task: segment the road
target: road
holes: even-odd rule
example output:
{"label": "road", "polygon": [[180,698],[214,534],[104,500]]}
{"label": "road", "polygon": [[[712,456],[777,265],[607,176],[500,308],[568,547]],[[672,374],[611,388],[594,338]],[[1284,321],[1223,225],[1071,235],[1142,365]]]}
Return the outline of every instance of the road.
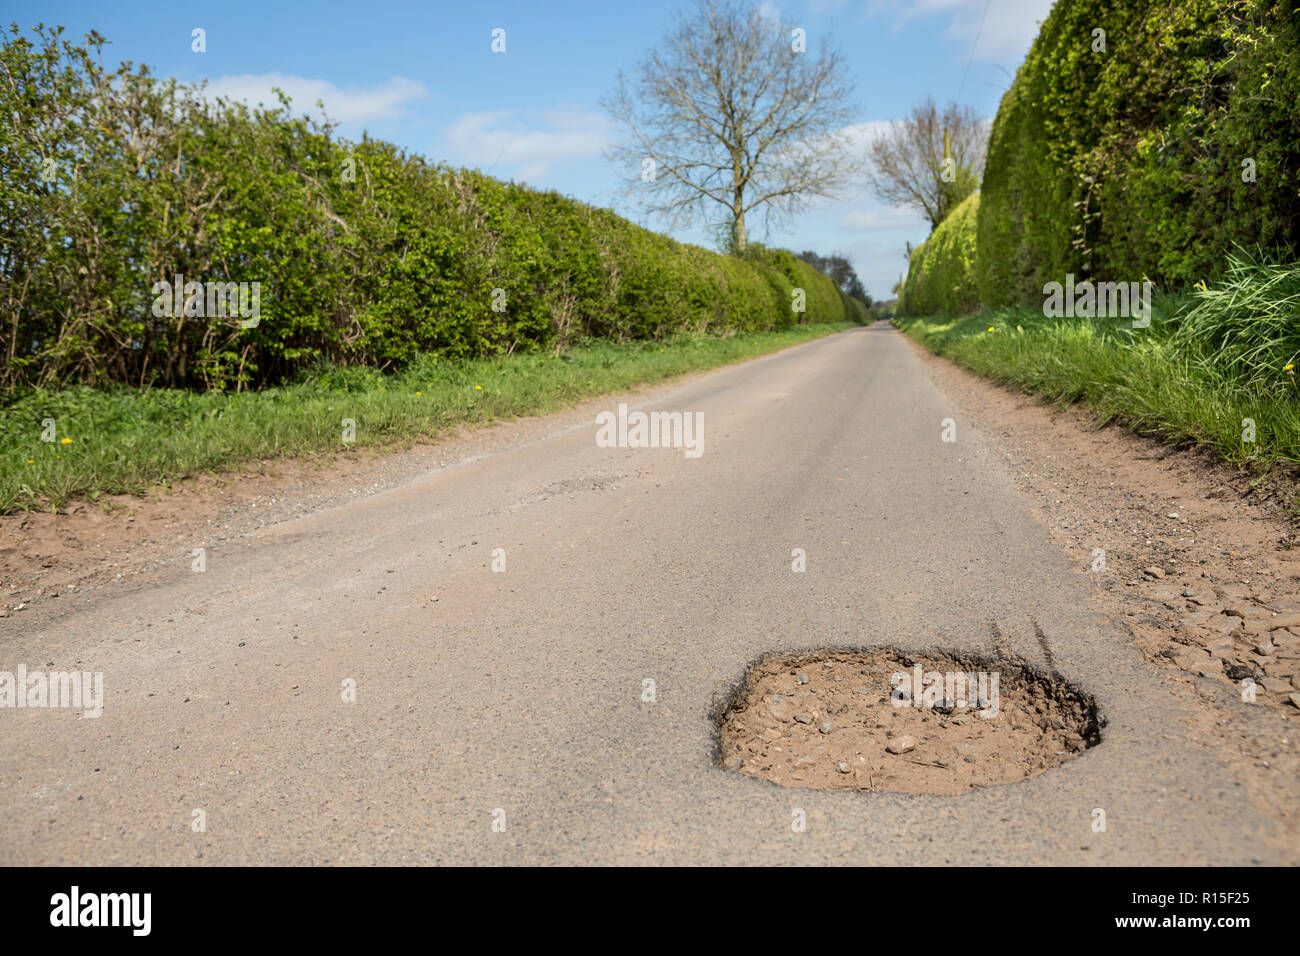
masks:
{"label": "road", "polygon": [[[102,671],[106,697],[102,717],[50,709],[0,710],[0,863],[315,864],[553,863],[1156,864],[1277,862],[1271,819],[1235,795],[1221,755],[1180,731],[1196,718],[1092,599],[1078,569],[1035,522],[981,427],[979,408],[951,406],[900,333],[879,325],[834,336],[664,388],[633,407],[704,413],[704,454],[692,459],[680,449],[597,447],[595,421],[533,429],[507,447],[426,473],[413,483],[209,548],[203,574],[182,561],[114,594],[0,624],[1,668]],[[1107,722],[1101,745],[1038,777],[953,797],[787,789],[717,768],[711,711],[764,651],[825,646],[959,649],[994,656],[993,622],[1017,654],[1093,692]],[[806,551],[807,571],[791,571],[794,548]],[[793,810],[805,810],[807,830],[792,832]],[[942,421],[951,418],[957,441],[941,441]],[[505,572],[492,570],[495,548],[505,549]],[[1106,811],[1106,832],[1093,832],[1096,808]],[[643,702],[643,681],[654,680],[655,702]]]}

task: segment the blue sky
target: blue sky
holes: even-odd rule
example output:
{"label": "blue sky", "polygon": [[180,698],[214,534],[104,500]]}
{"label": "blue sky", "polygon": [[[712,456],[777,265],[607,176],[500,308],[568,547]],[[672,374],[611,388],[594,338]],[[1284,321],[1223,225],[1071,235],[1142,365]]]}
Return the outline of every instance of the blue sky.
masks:
{"label": "blue sky", "polygon": [[[217,92],[269,103],[271,86],[286,88],[299,108],[313,110],[321,98],[342,135],[359,139],[362,130],[438,161],[469,166],[614,209],[652,228],[664,230],[664,223],[646,218],[618,194],[619,176],[601,154],[614,131],[598,106],[621,69],[629,70],[669,29],[672,12],[694,0],[658,3],[629,0],[525,0],[521,2],[343,2],[320,0],[298,4],[226,0],[222,3],[7,0],[4,19],[28,28],[38,22],[62,25],[77,39],[92,27],[111,40],[104,60],[147,63],[159,74],[191,83],[205,78]],[[811,53],[826,34],[845,56],[856,84],[858,119],[853,131],[863,150],[875,126],[899,117],[928,94],[941,104],[956,97],[991,118],[1052,0],[769,0],[763,5],[807,30]],[[918,214],[883,206],[863,188],[839,202],[822,204],[760,239],[777,246],[848,254],[873,297],[886,298],[903,268],[905,242],[922,242],[929,229]],[[700,226],[674,233],[681,240],[708,244],[706,231]],[[191,52],[191,30],[206,30],[206,53]],[[492,53],[492,29],[506,30],[506,53]]]}

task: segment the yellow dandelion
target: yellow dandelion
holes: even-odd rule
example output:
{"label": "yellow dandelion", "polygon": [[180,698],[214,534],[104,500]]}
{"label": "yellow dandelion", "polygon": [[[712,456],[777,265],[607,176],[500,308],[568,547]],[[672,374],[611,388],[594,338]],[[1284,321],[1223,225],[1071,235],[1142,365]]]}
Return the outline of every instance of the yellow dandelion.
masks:
{"label": "yellow dandelion", "polygon": [[482,390],[482,386],[478,385],[475,386],[476,390]]}
{"label": "yellow dandelion", "polygon": [[987,331],[991,332],[995,331],[995,327],[989,327]]}
{"label": "yellow dandelion", "polygon": [[1285,365],[1283,370],[1288,372],[1293,371],[1295,367],[1294,363]]}
{"label": "yellow dandelion", "polygon": [[69,444],[74,441],[70,438],[64,437],[66,438],[61,439],[61,444]]}
{"label": "yellow dandelion", "polygon": [[415,394],[416,395],[418,396],[422,394],[422,392],[420,391],[416,391]]}
{"label": "yellow dandelion", "polygon": [[34,464],[36,460],[32,459],[28,459],[27,462],[29,464]]}

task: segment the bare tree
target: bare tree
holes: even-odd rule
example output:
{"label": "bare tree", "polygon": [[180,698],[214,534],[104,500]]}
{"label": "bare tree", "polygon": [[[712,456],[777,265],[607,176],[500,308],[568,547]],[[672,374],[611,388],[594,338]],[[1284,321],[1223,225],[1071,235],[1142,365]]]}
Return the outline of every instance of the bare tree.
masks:
{"label": "bare tree", "polygon": [[[870,147],[871,168],[868,173],[868,180],[876,197],[897,206],[911,207],[923,212],[934,230],[954,207],[978,189],[982,177],[989,127],[972,109],[950,102],[941,114],[932,99],[928,97],[902,121],[892,121],[888,129],[875,137]],[[945,153],[945,131],[949,140]]]}
{"label": "bare tree", "polygon": [[767,18],[749,0],[701,0],[694,12],[677,14],[675,27],[629,78],[620,71],[615,92],[601,102],[627,135],[608,155],[625,168],[631,191],[649,211],[688,225],[697,213],[725,224],[732,252],[743,255],[747,246],[746,217],[759,209],[767,222],[784,218],[816,197],[832,198],[853,179],[853,162],[844,128],[851,116],[852,89],[839,54],[823,41],[816,55],[808,52],[804,31],[789,22]]}

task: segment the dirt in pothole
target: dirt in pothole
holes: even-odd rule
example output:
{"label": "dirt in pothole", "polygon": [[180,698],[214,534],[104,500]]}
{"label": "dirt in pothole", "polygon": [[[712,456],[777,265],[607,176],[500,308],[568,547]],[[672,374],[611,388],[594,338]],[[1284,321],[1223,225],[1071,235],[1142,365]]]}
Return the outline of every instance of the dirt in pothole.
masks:
{"label": "dirt in pothole", "polygon": [[719,717],[720,760],[724,768],[787,786],[840,790],[959,794],[980,787],[1017,781],[1055,767],[1100,742],[1100,721],[1093,700],[1063,681],[1039,673],[1018,661],[995,662],[937,654],[918,656],[888,649],[868,653],[841,651],[767,656],[757,663]]}

